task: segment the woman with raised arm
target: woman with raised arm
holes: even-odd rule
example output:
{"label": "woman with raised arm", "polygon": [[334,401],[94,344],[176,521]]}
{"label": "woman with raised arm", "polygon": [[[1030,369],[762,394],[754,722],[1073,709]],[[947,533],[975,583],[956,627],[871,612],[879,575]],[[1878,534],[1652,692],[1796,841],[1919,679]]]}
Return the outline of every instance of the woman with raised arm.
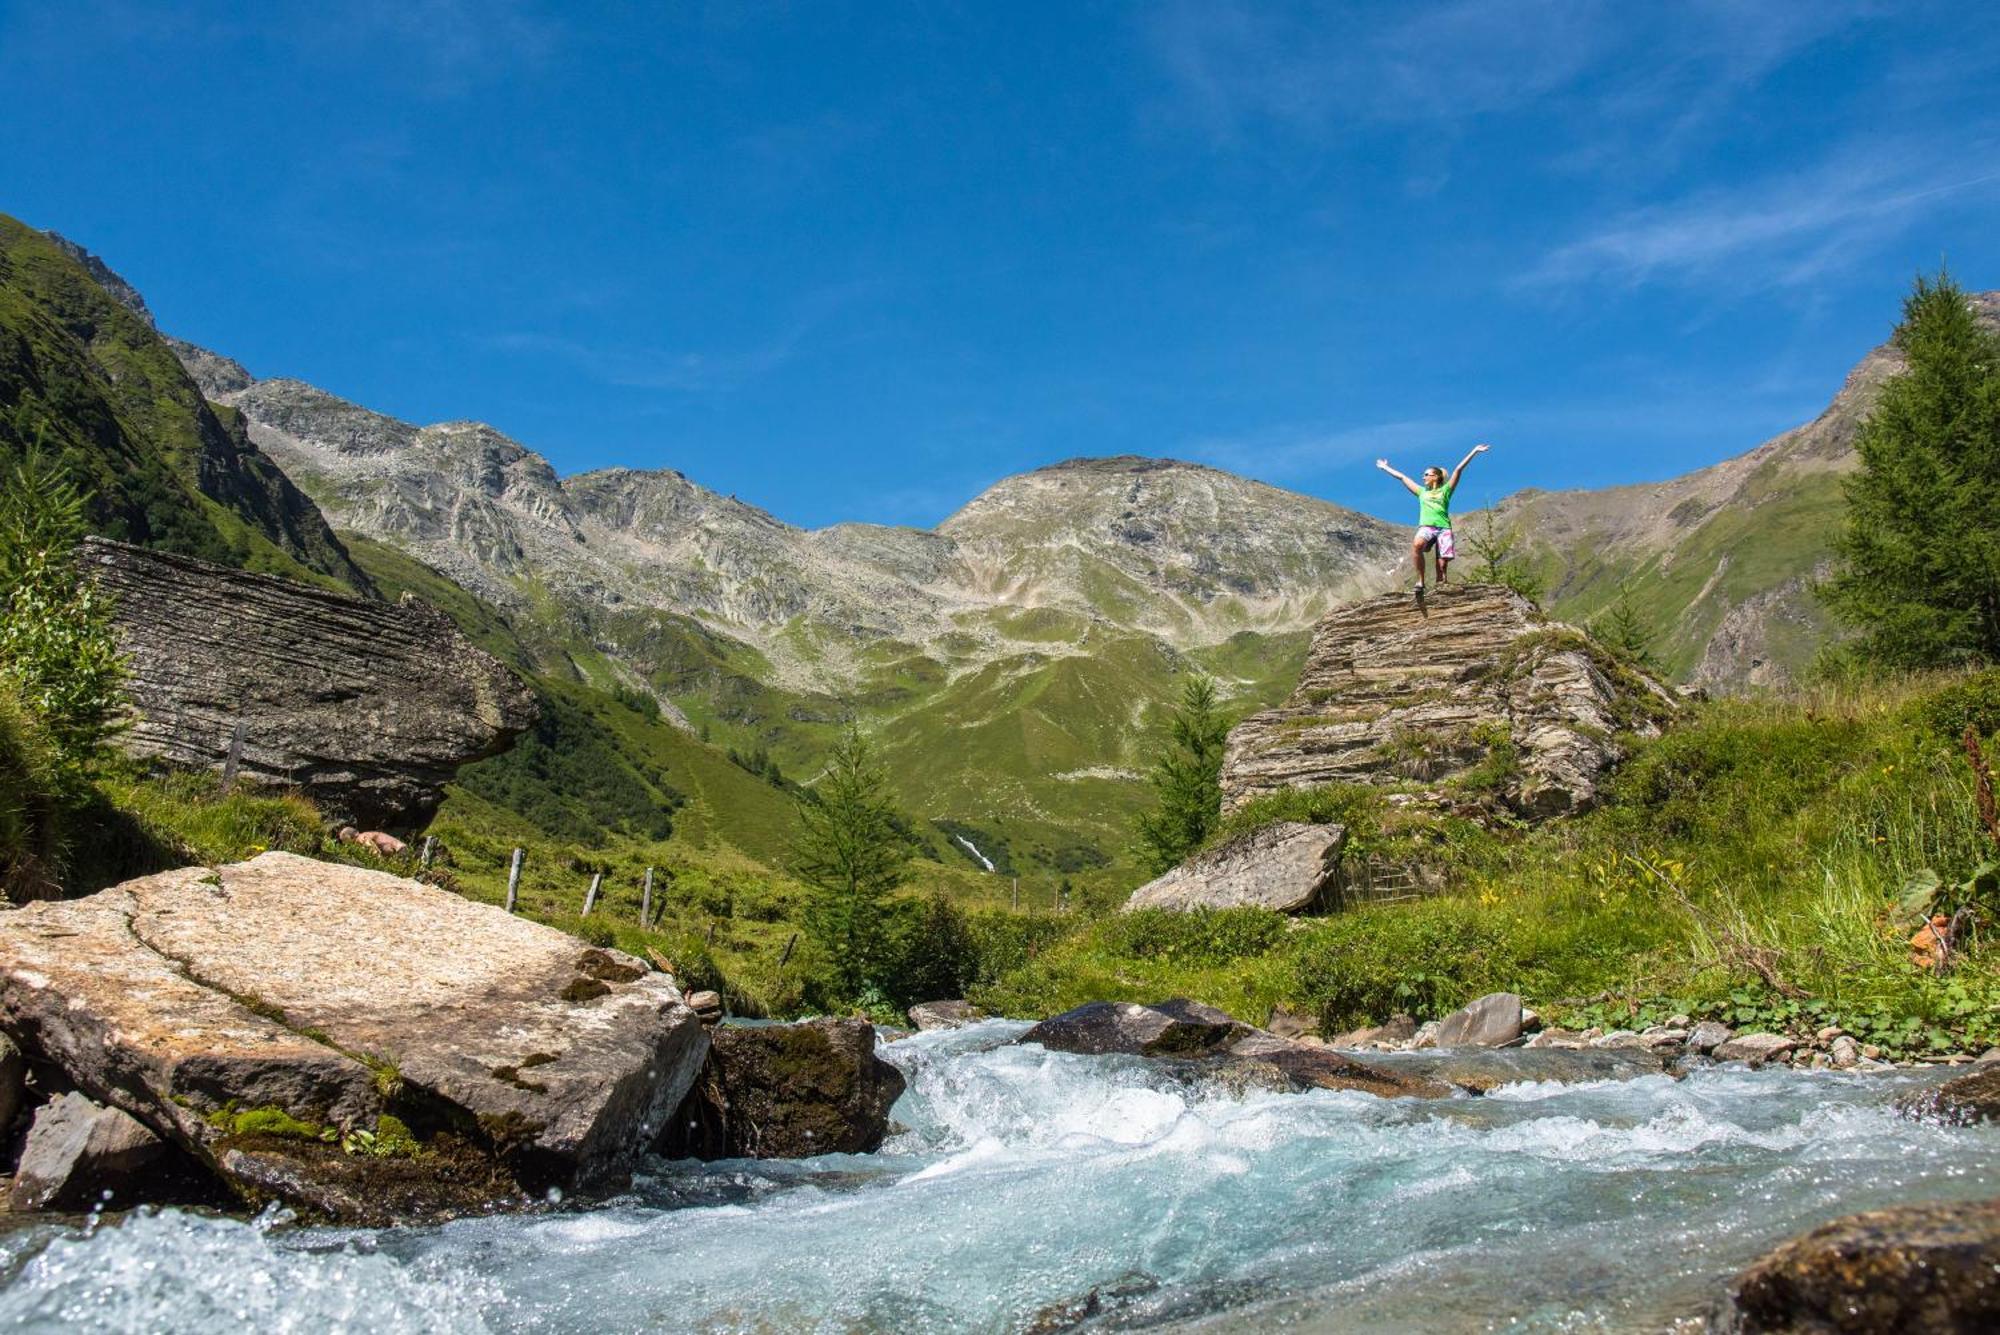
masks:
{"label": "woman with raised arm", "polygon": [[1411,550],[1416,576],[1415,593],[1420,600],[1425,594],[1424,553],[1435,546],[1437,583],[1441,586],[1445,581],[1448,564],[1456,556],[1448,506],[1468,464],[1491,447],[1479,442],[1459,463],[1448,476],[1442,468],[1433,465],[1423,471],[1421,484],[1392,467],[1386,459],[1377,459],[1376,466],[1398,480],[1419,499],[1420,515]]}

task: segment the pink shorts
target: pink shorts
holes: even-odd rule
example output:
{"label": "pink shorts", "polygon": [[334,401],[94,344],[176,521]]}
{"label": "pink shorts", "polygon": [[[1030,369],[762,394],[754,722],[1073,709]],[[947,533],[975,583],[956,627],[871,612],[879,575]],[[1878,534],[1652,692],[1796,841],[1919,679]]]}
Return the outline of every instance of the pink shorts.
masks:
{"label": "pink shorts", "polygon": [[1441,558],[1447,560],[1455,559],[1455,547],[1452,530],[1448,527],[1442,528],[1427,525],[1418,527],[1415,536],[1416,543],[1419,547],[1427,549],[1435,545],[1437,554]]}

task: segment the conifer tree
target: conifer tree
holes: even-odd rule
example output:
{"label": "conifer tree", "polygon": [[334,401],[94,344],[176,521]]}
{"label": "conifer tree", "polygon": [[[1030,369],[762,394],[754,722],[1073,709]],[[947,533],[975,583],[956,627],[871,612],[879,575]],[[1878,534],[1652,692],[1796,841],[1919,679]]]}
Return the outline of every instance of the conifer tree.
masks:
{"label": "conifer tree", "polygon": [[1875,409],[1861,425],[1855,442],[1861,468],[1846,480],[1847,522],[1835,545],[1840,565],[1821,593],[1840,619],[1860,632],[1855,651],[1878,664],[1912,667],[2000,660],[2000,340],[1980,325],[1963,292],[1945,272],[1934,280],[1918,277],[1892,340],[1909,365],[1884,385]]}
{"label": "conifer tree", "polygon": [[792,846],[791,869],[810,890],[803,924],[830,960],[841,995],[851,1001],[879,979],[888,962],[891,894],[907,880],[910,848],[888,788],[888,780],[865,738],[851,725],[835,745],[824,773],[815,784],[798,790],[798,829]]}
{"label": "conifer tree", "polygon": [[1654,634],[1631,600],[1628,588],[1621,583],[1615,601],[1593,621],[1591,628],[1597,639],[1615,654],[1645,668],[1656,669],[1658,665],[1654,650]]}
{"label": "conifer tree", "polygon": [[1228,723],[1218,710],[1215,683],[1205,676],[1192,677],[1186,684],[1179,704],[1170,718],[1169,747],[1155,762],[1147,778],[1156,795],[1153,809],[1140,815],[1137,822],[1138,848],[1142,861],[1157,875],[1178,864],[1206,840],[1219,823],[1221,798],[1219,782]]}

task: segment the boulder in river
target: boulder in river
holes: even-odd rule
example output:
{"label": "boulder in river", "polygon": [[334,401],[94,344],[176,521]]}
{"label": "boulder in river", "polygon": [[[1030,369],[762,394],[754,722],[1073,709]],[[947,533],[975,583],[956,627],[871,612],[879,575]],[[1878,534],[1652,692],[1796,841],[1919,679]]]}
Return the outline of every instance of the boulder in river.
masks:
{"label": "boulder in river", "polygon": [[1120,1054],[1152,1058],[1174,1074],[1228,1085],[1286,1090],[1352,1089],[1384,1096],[1442,1097],[1453,1092],[1450,1087],[1424,1077],[1364,1064],[1325,1046],[1292,1041],[1242,1023],[1219,1009],[1183,999],[1148,1005],[1106,1002],[1090,1003],[1037,1024],[1017,1041],[1038,1044],[1054,1051],[1095,1055]]}
{"label": "boulder in river", "polygon": [[636,961],[413,880],[273,851],[243,863],[150,875],[78,900],[36,903],[0,916],[0,1028],[95,1100],[116,1107],[196,1157],[249,1203],[275,1198],[323,1215],[366,1222],[476,1209],[499,1197],[620,1187],[694,1080],[708,1043],[671,980]]}
{"label": "boulder in river", "polygon": [[1435,1036],[1435,1045],[1440,1048],[1469,1047],[1500,1047],[1520,1039],[1523,1029],[1523,1009],[1521,997],[1510,992],[1485,995],[1440,1019]]}
{"label": "boulder in river", "polygon": [[919,1003],[910,1007],[906,1014],[909,1022],[918,1032],[961,1027],[981,1020],[984,1014],[969,1002],[962,1000],[940,1000]]}
{"label": "boulder in river", "polygon": [[538,716],[536,697],[510,670],[463,635],[444,613],[411,598],[392,604],[93,537],[84,543],[83,565],[115,600],[115,631],[131,666],[128,687],[137,717],[119,743],[133,753],[196,768],[232,769],[263,784],[302,788],[329,816],[364,827],[417,827],[434,811],[459,765],[503,751]]}
{"label": "boulder in river", "polygon": [[2000,1329],[2000,1201],[1901,1206],[1847,1216],[1785,1243],[1752,1265],[1733,1285],[1728,1302],[1711,1323],[1711,1329],[1750,1335],[1784,1332],[1983,1332]]}
{"label": "boulder in river", "polygon": [[1218,1009],[1182,999],[1148,1005],[1129,1002],[1092,1002],[1040,1022],[1028,1031],[1019,1041],[1039,1044],[1054,1051],[1095,1055],[1117,1053],[1150,1057],[1209,1053],[1250,1029]]}
{"label": "boulder in river", "polygon": [[716,1027],[711,1034],[711,1048],[701,1076],[668,1125],[659,1147],[668,1157],[723,1158],[801,1158],[830,1153],[869,1153],[879,1148],[889,1126],[889,1111],[906,1086],[901,1072],[875,1054],[875,1028],[864,1020],[823,1018],[794,1024]]}
{"label": "boulder in river", "polygon": [[148,1128],[123,1111],[97,1104],[80,1093],[68,1092],[57,1097],[36,1111],[9,1194],[9,1208],[17,1212],[44,1209],[77,1212],[126,1195],[131,1184],[168,1150],[166,1145]]}
{"label": "boulder in river", "polygon": [[1258,907],[1289,913],[1304,912],[1325,905],[1338,879],[1345,829],[1339,825],[1281,822],[1256,829],[1192,858],[1134,891],[1125,906],[1128,911],[1146,908],[1172,909]]}
{"label": "boulder in river", "polygon": [[1425,1076],[1479,1094],[1507,1084],[1539,1082],[1567,1084],[1630,1079],[1663,1073],[1665,1066],[1662,1057],[1641,1049],[1588,1050],[1555,1046],[1496,1049],[1464,1048],[1385,1054],[1378,1062],[1385,1069]]}
{"label": "boulder in river", "polygon": [[1969,1125],[1982,1122],[2000,1122],[2000,1065],[1983,1067],[1937,1087],[1906,1096],[1897,1103],[1898,1110],[1906,1116],[1953,1125]]}

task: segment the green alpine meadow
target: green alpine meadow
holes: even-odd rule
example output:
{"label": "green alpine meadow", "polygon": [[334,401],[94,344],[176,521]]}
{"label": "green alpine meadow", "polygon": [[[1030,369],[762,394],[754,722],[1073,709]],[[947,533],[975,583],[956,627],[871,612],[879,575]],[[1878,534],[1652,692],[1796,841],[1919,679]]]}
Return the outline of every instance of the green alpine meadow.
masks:
{"label": "green alpine meadow", "polygon": [[1991,158],[2000,23],[1958,5],[1291,4],[560,6],[541,1],[133,6],[0,13],[0,763],[0,1326],[25,1330],[503,1332],[1702,1331],[1740,1335],[2000,1329],[2000,262]]}

